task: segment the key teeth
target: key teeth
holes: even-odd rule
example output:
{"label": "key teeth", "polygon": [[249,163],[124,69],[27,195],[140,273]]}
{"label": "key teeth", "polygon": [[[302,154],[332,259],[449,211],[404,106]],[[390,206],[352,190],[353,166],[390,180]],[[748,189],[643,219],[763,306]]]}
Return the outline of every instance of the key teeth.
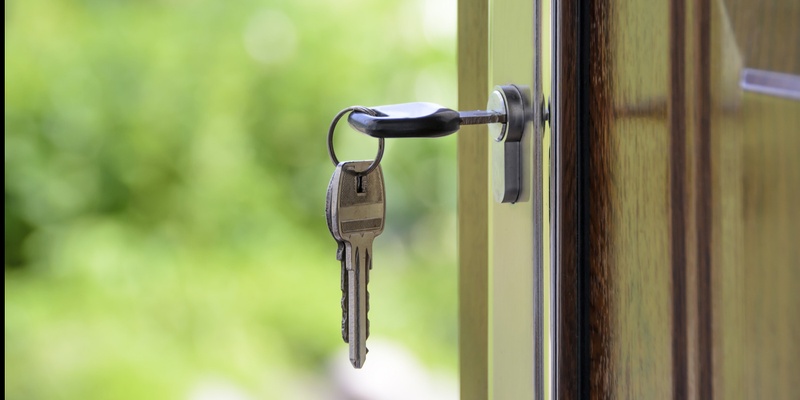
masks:
{"label": "key teeth", "polygon": [[339,261],[344,261],[344,258],[345,246],[343,242],[339,241],[336,253],[336,259]]}
{"label": "key teeth", "polygon": [[345,343],[349,343],[348,321],[348,319],[346,315],[346,311],[343,316],[341,326],[341,330],[342,338]]}
{"label": "key teeth", "polygon": [[[341,257],[341,253],[337,250],[337,259],[340,259],[341,263],[341,272],[340,277],[341,281],[340,286],[342,293],[340,305],[342,311],[341,328],[341,335],[344,342],[349,344],[348,317],[348,287],[347,274],[345,262]],[[339,250],[341,251],[344,247],[340,241],[340,246]]]}
{"label": "key teeth", "polygon": [[346,314],[344,306],[344,302],[345,300],[343,296],[340,302],[340,306],[342,310],[341,325],[341,334],[344,341],[347,342],[346,334]]}

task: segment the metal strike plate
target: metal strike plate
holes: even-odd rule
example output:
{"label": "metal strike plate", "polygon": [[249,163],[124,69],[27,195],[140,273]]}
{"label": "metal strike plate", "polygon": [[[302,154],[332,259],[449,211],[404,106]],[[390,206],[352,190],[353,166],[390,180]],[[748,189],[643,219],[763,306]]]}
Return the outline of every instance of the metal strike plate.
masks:
{"label": "metal strike plate", "polygon": [[490,94],[486,110],[506,114],[506,123],[489,124],[489,133],[491,144],[491,162],[492,188],[494,199],[501,203],[515,203],[519,198],[522,188],[522,139],[526,125],[532,118],[532,110],[524,88],[513,85],[496,86],[494,91]]}

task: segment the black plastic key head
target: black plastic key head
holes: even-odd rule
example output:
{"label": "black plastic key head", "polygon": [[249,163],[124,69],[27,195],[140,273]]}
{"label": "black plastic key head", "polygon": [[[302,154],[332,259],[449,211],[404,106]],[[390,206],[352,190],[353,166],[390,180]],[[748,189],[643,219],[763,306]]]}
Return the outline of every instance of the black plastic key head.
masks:
{"label": "black plastic key head", "polygon": [[348,118],[348,123],[355,129],[370,136],[378,138],[404,138],[421,137],[432,138],[446,136],[459,130],[461,123],[461,118],[459,112],[432,103],[416,102],[372,107],[378,114],[374,116],[356,111],[351,113]]}

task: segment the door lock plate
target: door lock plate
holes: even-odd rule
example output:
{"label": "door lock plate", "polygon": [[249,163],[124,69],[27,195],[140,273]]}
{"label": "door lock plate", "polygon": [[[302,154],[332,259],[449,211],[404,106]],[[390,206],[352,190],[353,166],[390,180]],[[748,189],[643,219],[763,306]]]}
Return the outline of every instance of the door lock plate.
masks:
{"label": "door lock plate", "polygon": [[491,164],[492,188],[494,199],[501,203],[515,203],[519,198],[522,188],[522,140],[527,123],[533,118],[526,88],[513,85],[496,86],[489,98],[487,105],[487,110],[506,115],[506,123],[497,123],[489,124],[489,133],[491,144]]}

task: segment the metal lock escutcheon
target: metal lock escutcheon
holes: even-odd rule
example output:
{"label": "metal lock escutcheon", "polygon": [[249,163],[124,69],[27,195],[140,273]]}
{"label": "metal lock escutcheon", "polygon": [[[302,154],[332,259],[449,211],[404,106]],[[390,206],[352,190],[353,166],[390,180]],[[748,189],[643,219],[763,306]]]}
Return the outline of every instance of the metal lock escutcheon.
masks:
{"label": "metal lock escutcheon", "polygon": [[526,88],[515,85],[502,85],[496,87],[489,97],[486,110],[504,114],[506,118],[506,123],[493,123],[488,125],[488,129],[490,138],[492,190],[495,201],[502,203],[515,203],[519,198],[522,188],[522,141],[527,123],[532,120],[532,111]]}

